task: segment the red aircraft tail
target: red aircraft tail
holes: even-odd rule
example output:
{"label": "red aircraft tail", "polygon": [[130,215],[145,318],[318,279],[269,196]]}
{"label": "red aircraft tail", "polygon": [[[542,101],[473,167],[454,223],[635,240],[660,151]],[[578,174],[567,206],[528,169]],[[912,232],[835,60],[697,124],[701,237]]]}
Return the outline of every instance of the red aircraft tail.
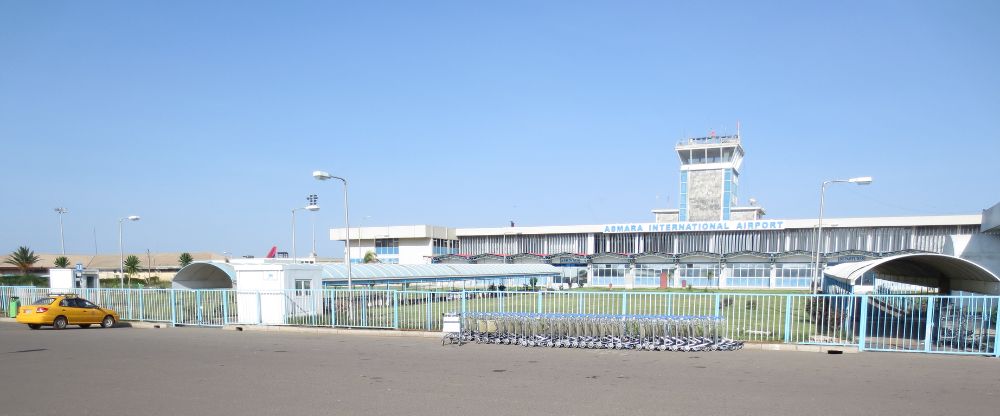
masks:
{"label": "red aircraft tail", "polygon": [[277,250],[277,248],[276,246],[272,246],[266,257],[267,258],[275,258]]}

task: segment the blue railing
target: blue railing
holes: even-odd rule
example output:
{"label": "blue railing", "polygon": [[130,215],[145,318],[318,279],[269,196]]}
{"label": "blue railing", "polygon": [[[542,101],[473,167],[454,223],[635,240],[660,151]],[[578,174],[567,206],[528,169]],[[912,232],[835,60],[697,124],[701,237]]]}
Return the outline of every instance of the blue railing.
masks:
{"label": "blue railing", "polygon": [[[1000,356],[997,346],[1000,296],[871,295],[837,294],[833,295],[730,293],[547,291],[541,292],[483,291],[452,292],[374,289],[335,289],[248,291],[232,289],[181,290],[169,289],[80,289],[73,292],[102,306],[115,309],[123,320],[167,323],[173,325],[209,326],[240,325],[287,325],[440,331],[443,313],[540,313],[551,314],[720,316],[726,321],[722,328],[728,338],[753,342],[853,346],[860,350],[989,355]],[[46,288],[0,287],[0,308],[6,317],[10,297],[18,296],[24,305],[50,293]]]}

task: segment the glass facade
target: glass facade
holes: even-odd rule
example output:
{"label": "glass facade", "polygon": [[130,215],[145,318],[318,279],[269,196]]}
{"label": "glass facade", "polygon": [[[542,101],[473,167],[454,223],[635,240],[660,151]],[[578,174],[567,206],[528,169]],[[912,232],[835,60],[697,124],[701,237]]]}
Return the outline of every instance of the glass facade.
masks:
{"label": "glass facade", "polygon": [[614,287],[623,287],[626,285],[625,274],[630,265],[624,264],[594,264],[592,268],[592,275],[588,285],[592,286],[605,287],[610,284]]}
{"label": "glass facade", "polygon": [[719,284],[718,279],[720,267],[718,263],[683,263],[679,265],[677,272],[677,285],[682,285],[704,287],[716,286]]}
{"label": "glass facade", "polygon": [[660,283],[660,274],[666,272],[668,280],[667,285],[671,285],[669,280],[672,276],[673,269],[675,268],[673,264],[665,264],[641,263],[639,264],[635,264],[634,276],[634,285],[637,287],[659,287]]}
{"label": "glass facade", "polygon": [[438,255],[457,254],[459,249],[459,240],[437,239],[433,239],[433,254],[437,256]]}
{"label": "glass facade", "polygon": [[737,204],[737,190],[738,174],[732,169],[725,169],[724,174],[724,183],[722,209],[722,220],[731,220],[731,207]]}
{"label": "glass facade", "polygon": [[770,286],[771,267],[770,263],[733,263],[728,265],[730,270],[730,274],[726,281],[727,287],[766,288]]}
{"label": "glass facade", "polygon": [[375,246],[375,254],[381,257],[383,255],[399,255],[399,238],[390,238],[388,239],[376,239]]}
{"label": "glass facade", "polygon": [[680,194],[679,217],[679,221],[688,221],[688,172],[683,170],[680,174]]}
{"label": "glass facade", "polygon": [[809,263],[776,263],[777,282],[776,283],[777,287],[788,288],[809,288],[814,275],[813,270],[813,265]]}

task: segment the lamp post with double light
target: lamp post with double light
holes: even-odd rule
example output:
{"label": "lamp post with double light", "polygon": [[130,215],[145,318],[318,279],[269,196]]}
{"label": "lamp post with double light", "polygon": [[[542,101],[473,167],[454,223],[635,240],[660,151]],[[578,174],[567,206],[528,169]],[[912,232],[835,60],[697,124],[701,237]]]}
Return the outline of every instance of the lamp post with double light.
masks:
{"label": "lamp post with double light", "polygon": [[310,204],[304,207],[294,208],[291,211],[292,239],[292,255],[293,261],[297,262],[296,241],[296,217],[295,212],[301,210],[305,210],[313,212],[317,211],[321,208],[317,205],[310,199]]}
{"label": "lamp post with double light", "polygon": [[853,183],[859,185],[868,185],[872,183],[873,179],[869,176],[858,177],[847,179],[841,179],[829,180],[822,183],[821,192],[820,208],[817,226],[815,249],[814,278],[813,293],[817,293],[820,285],[822,281],[822,277],[820,273],[819,265],[822,246],[822,223],[825,205],[825,191],[828,185],[835,183]]}
{"label": "lamp post with double light", "polygon": [[123,225],[126,220],[131,221],[136,221],[140,220],[140,217],[136,215],[133,215],[119,219],[119,235],[120,257],[120,286],[124,289],[124,260],[123,237]]}
{"label": "lamp post with double light", "polygon": [[352,271],[350,245],[349,205],[348,196],[348,183],[343,177],[334,176],[327,172],[317,170],[312,174],[315,179],[323,181],[333,179],[340,180],[344,186],[344,197],[345,229],[347,233],[345,237],[345,243],[346,245],[344,258],[347,268],[347,280],[349,290],[353,290],[352,277]]}
{"label": "lamp post with double light", "polygon": [[68,209],[62,207],[58,207],[53,209],[59,216],[60,233],[61,255],[65,255],[64,237],[63,226],[63,214],[68,213]]}

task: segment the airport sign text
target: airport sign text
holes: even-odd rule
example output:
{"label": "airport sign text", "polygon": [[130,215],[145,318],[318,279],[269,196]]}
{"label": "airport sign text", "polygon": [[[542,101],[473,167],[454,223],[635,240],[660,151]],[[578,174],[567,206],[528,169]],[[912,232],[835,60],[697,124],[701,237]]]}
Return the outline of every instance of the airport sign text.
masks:
{"label": "airport sign text", "polygon": [[769,221],[757,220],[755,221],[720,221],[698,222],[653,223],[610,224],[605,226],[603,233],[631,233],[640,232],[644,233],[653,232],[683,232],[706,231],[735,231],[758,230],[777,230],[784,229],[784,221]]}

